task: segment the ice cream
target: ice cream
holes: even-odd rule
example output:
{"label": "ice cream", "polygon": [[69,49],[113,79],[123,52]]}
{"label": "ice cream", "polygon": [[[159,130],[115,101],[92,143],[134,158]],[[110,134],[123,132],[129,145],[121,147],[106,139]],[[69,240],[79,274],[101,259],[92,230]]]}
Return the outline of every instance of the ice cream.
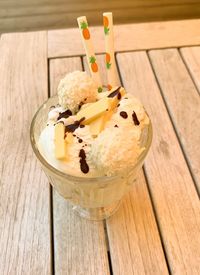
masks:
{"label": "ice cream", "polygon": [[137,162],[145,148],[142,146],[142,140],[149,122],[149,119],[141,103],[122,87],[115,87],[111,91],[107,91],[97,94],[97,88],[90,77],[84,72],[77,71],[67,75],[60,82],[58,89],[59,106],[52,106],[51,110],[49,111],[47,125],[41,133],[38,143],[38,147],[40,152],[43,156],[52,166],[65,173],[81,177],[90,177],[111,176],[120,173],[125,173],[133,167]]}

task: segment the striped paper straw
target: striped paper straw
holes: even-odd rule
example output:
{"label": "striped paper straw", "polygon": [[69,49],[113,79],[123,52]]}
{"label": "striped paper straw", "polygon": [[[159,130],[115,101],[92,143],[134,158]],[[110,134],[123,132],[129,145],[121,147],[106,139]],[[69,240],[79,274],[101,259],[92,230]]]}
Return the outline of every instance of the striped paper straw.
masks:
{"label": "striped paper straw", "polygon": [[108,84],[108,88],[109,90],[116,86],[118,86],[119,83],[118,82],[117,72],[115,60],[114,51],[114,44],[113,25],[113,19],[112,12],[107,12],[103,13],[103,20],[105,39],[105,44],[106,54],[105,59],[107,72]]}
{"label": "striped paper straw", "polygon": [[90,35],[90,33],[86,16],[82,16],[77,18],[78,23],[82,38],[83,43],[85,50],[87,58],[88,64],[92,77],[96,83],[98,87],[98,92],[101,92],[102,90],[102,84],[99,72],[99,70],[95,55],[92,41]]}

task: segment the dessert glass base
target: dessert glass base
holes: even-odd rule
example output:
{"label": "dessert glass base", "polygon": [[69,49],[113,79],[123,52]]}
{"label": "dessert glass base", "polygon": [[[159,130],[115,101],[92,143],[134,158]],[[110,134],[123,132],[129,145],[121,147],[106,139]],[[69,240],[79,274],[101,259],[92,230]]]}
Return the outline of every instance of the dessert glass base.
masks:
{"label": "dessert glass base", "polygon": [[85,208],[78,205],[76,205],[72,206],[72,210],[81,217],[82,217],[89,220],[96,221],[100,221],[108,218],[114,214],[119,208],[121,204],[121,201],[118,201],[108,206],[103,207],[91,208]]}
{"label": "dessert glass base", "polygon": [[146,127],[141,139],[140,146],[145,148],[141,154],[136,164],[132,167],[127,167],[126,171],[123,171],[119,174],[112,176],[105,176],[93,178],[85,177],[79,177],[62,172],[51,165],[41,154],[38,148],[38,143],[39,137],[42,131],[46,126],[47,117],[50,107],[57,104],[58,100],[57,96],[50,98],[39,108],[34,117],[31,124],[30,135],[32,148],[51,184],[58,192],[63,197],[72,203],[72,209],[82,217],[91,220],[103,220],[114,214],[120,206],[120,202],[123,197],[130,189],[130,188],[136,179],[138,171],[142,166],[151,144],[152,136],[152,130],[151,123]]}

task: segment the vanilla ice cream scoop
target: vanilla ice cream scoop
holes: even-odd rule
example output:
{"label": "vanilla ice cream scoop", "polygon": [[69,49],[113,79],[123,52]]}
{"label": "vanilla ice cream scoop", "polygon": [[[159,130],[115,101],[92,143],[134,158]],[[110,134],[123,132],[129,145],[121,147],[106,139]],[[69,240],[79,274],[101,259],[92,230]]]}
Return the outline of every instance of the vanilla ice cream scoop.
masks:
{"label": "vanilla ice cream scoop", "polygon": [[[39,139],[38,146],[40,151],[44,157],[51,165],[55,167],[61,171],[75,176],[90,177],[100,176],[99,172],[96,168],[91,159],[89,154],[93,140],[92,136],[90,135],[89,126],[82,128],[78,128],[73,132],[71,144],[67,145],[67,158],[64,160],[60,160],[56,159],[55,154],[55,126],[51,124],[46,126],[42,132]],[[86,174],[82,172],[80,165],[80,151],[84,151],[86,158],[86,162],[88,166],[88,171]]]}
{"label": "vanilla ice cream scoop", "polygon": [[141,134],[142,129],[147,125],[149,124],[149,119],[147,115],[141,102],[132,95],[127,93],[121,99],[118,105],[116,110],[110,119],[106,124],[107,129],[108,128],[117,125],[121,127],[129,127],[130,129],[135,126],[139,126],[134,128],[135,132],[138,132],[138,134]]}
{"label": "vanilla ice cream scoop", "polygon": [[74,72],[67,74],[60,82],[57,89],[58,93],[59,103],[63,108],[68,109],[74,114],[78,111],[83,104],[96,101],[98,92],[97,91],[97,87],[95,83],[91,77],[85,72],[78,71],[74,71]]}

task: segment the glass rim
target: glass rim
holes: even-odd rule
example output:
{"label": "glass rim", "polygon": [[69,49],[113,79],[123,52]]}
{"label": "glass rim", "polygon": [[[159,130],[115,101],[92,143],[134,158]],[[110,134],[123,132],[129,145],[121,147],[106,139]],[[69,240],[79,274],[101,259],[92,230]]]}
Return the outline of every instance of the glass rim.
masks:
{"label": "glass rim", "polygon": [[[57,98],[57,95],[53,95],[55,96],[50,97],[38,108],[33,117],[31,122],[30,129],[30,139],[32,148],[37,158],[45,168],[46,168],[58,176],[63,177],[68,180],[77,181],[81,182],[84,181],[84,183],[87,179],[87,183],[88,182],[107,181],[113,180],[118,178],[119,176],[123,174],[124,173],[118,173],[112,176],[108,176],[88,177],[75,176],[61,171],[50,164],[47,161],[40,152],[37,147],[37,143],[34,136],[34,128],[37,116],[41,110],[46,104],[50,99]],[[141,154],[138,161],[135,163],[136,164],[130,168],[134,170],[143,160],[144,160],[149,150],[152,140],[153,133],[152,124],[150,119],[148,115],[149,121],[149,125],[148,136],[146,144],[145,149]],[[146,110],[145,111],[147,114]]]}

